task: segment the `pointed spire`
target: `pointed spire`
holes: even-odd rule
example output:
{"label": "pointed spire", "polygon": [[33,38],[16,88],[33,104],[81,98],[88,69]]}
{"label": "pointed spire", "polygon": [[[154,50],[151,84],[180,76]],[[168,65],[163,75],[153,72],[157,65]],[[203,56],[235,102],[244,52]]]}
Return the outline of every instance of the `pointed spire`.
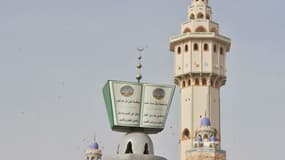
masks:
{"label": "pointed spire", "polygon": [[204,5],[208,6],[208,0],[192,0],[192,6],[197,5]]}
{"label": "pointed spire", "polygon": [[93,139],[94,143],[96,143],[96,134],[95,132]]}
{"label": "pointed spire", "polygon": [[89,146],[86,151],[85,153],[86,159],[87,160],[100,160],[102,156],[102,152],[99,148],[99,145],[96,140],[96,133],[93,138],[93,143],[90,145]]}

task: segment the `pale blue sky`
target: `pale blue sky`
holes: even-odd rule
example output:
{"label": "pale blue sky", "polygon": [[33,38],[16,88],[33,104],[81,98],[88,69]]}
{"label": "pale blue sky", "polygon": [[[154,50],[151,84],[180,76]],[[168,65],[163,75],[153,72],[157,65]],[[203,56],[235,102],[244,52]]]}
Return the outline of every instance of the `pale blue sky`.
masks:
{"label": "pale blue sky", "polygon": [[[168,40],[170,36],[179,34],[180,24],[186,21],[187,10],[190,0],[171,1],[161,0],[22,0],[0,0],[0,159],[43,160],[50,160],[63,159],[76,160],[83,159],[85,147],[91,142],[95,132],[100,145],[104,147],[104,154],[114,154],[121,135],[110,130],[102,95],[101,88],[108,79],[128,80],[135,81],[136,47],[141,46],[148,46],[143,56],[144,65],[143,72],[144,76],[143,81],[157,83],[172,84],[173,58],[168,49]],[[226,86],[222,88],[221,100],[222,110],[222,148],[228,151],[228,159],[235,160],[253,160],[283,159],[285,127],[283,123],[284,113],[285,68],[284,41],[285,34],[284,29],[285,2],[281,0],[262,1],[258,0],[209,0],[214,13],[214,20],[220,24],[221,33],[232,39],[231,51],[228,56],[228,80]],[[171,160],[178,159],[178,137],[179,93],[177,89],[165,130],[161,133],[153,137],[156,153],[165,156]]]}

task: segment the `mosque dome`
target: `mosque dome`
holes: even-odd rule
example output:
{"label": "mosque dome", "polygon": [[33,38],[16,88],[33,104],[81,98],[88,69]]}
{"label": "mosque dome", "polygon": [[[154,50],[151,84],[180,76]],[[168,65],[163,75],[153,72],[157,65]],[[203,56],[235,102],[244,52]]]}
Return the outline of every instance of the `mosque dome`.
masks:
{"label": "mosque dome", "polygon": [[92,144],[88,147],[91,149],[95,149],[95,150],[99,149],[99,144],[96,142]]}
{"label": "mosque dome", "polygon": [[201,120],[201,126],[211,126],[211,123],[209,118],[205,117]]}

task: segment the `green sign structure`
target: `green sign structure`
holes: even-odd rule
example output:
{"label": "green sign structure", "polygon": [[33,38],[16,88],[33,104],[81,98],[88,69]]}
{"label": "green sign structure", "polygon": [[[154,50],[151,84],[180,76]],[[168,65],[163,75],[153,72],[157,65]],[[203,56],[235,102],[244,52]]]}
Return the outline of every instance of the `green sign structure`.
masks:
{"label": "green sign structure", "polygon": [[168,113],[173,96],[175,88],[175,86],[169,85],[160,85],[144,83],[140,83],[119,81],[108,80],[103,89],[103,92],[107,110],[110,123],[112,130],[117,131],[125,132],[136,131],[138,130],[147,133],[156,133],[162,131],[165,125]]}

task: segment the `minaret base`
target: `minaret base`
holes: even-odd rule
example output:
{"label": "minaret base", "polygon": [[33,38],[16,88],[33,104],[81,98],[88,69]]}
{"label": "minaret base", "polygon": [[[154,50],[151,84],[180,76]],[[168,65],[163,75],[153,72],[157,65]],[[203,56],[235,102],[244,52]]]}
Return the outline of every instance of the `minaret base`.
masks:
{"label": "minaret base", "polygon": [[195,148],[196,149],[193,149],[187,152],[186,155],[187,159],[185,160],[207,160],[205,159],[210,160],[226,160],[226,151],[222,150],[213,149],[209,148],[210,149],[204,148],[199,149]]}

